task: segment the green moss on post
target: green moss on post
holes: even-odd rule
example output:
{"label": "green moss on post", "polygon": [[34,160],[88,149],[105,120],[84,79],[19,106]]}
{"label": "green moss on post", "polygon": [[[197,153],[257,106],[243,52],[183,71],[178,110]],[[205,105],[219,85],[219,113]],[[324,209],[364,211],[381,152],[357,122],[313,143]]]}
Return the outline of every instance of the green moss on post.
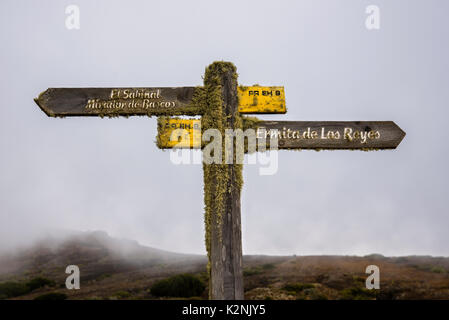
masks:
{"label": "green moss on post", "polygon": [[232,63],[226,62],[215,62],[206,68],[204,79],[204,92],[202,124],[202,130],[213,129],[218,129],[222,136],[222,155],[223,163],[203,164],[204,180],[205,222],[205,241],[209,259],[208,270],[210,276],[209,293],[210,299],[243,299],[242,255],[241,246],[240,201],[240,193],[242,185],[242,165],[235,163],[235,151],[233,164],[225,164],[225,129],[243,128],[242,120],[238,112],[237,79],[236,67]]}
{"label": "green moss on post", "polygon": [[249,116],[246,116],[242,117],[242,123],[243,129],[244,131],[248,129],[257,129],[258,126],[261,121],[261,120],[256,117]]}

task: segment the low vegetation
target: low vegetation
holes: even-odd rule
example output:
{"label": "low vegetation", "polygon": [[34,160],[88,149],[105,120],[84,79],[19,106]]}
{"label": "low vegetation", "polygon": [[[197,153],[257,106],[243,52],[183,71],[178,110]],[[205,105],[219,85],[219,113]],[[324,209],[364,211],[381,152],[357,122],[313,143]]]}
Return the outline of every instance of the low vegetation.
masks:
{"label": "low vegetation", "polygon": [[119,291],[115,293],[112,297],[112,299],[127,299],[131,297],[132,296],[130,292],[126,291]]}
{"label": "low vegetation", "polygon": [[306,289],[311,289],[315,287],[313,284],[311,284],[305,283],[307,284],[301,283],[294,283],[292,284],[288,284],[283,287],[283,289],[289,292],[299,293],[300,292]]}
{"label": "low vegetation", "polygon": [[181,274],[155,282],[152,287],[150,291],[153,296],[162,297],[182,297],[184,298],[201,296],[205,289],[205,285],[200,279],[193,275],[189,274]]}
{"label": "low vegetation", "polygon": [[0,283],[0,299],[7,299],[16,297],[24,295],[32,292],[33,291],[46,286],[51,287],[55,286],[55,282],[51,280],[42,277],[38,277],[26,282],[14,282],[10,281],[8,282]]}
{"label": "low vegetation", "polygon": [[31,291],[47,286],[52,287],[56,285],[56,283],[52,280],[50,280],[46,278],[40,277],[36,277],[38,278],[35,278],[26,283],[26,285],[30,290]]}
{"label": "low vegetation", "polygon": [[27,294],[31,291],[24,283],[12,282],[6,282],[0,284],[0,299],[6,299],[15,297]]}
{"label": "low vegetation", "polygon": [[348,288],[341,291],[341,299],[344,300],[371,300],[376,298],[376,291],[374,290],[369,290],[364,288],[356,287],[351,287],[353,288]]}
{"label": "low vegetation", "polygon": [[258,275],[263,273],[266,271],[273,270],[275,267],[275,265],[271,263],[267,263],[259,266],[249,267],[244,269],[243,271],[243,275],[247,277],[248,276]]}
{"label": "low vegetation", "polygon": [[[73,237],[58,249],[54,249],[54,244],[45,244],[20,254],[8,260],[0,257],[0,270],[9,270],[10,265],[15,265],[17,271],[10,274],[0,272],[0,299],[63,299],[67,295],[68,299],[109,299],[113,300],[168,299],[207,299],[207,284],[209,280],[209,271],[206,267],[207,258],[202,256],[178,255],[119,241],[101,234],[89,234]],[[384,300],[449,299],[449,258],[425,256],[385,257],[378,255],[371,255],[366,257],[346,256],[244,256],[243,262],[244,272],[244,298],[250,300],[254,299],[293,300],[297,299],[312,300],[320,299],[337,300],[345,299]],[[81,290],[65,290],[65,280],[67,275],[64,271],[67,265],[77,260],[82,271]],[[368,276],[365,272],[367,266],[375,264],[380,268],[380,289],[366,290],[366,282]],[[113,248],[130,247],[129,254],[124,255],[121,250],[115,252]]]}

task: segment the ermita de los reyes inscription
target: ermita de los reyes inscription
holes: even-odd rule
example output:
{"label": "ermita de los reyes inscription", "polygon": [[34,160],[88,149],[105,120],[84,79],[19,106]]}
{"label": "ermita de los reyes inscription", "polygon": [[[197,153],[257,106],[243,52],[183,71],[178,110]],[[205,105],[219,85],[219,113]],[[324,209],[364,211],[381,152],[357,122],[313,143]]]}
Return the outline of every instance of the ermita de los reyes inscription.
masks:
{"label": "ermita de los reyes inscription", "polygon": [[308,127],[302,131],[284,127],[281,130],[277,129],[267,129],[263,127],[259,127],[257,130],[257,139],[271,139],[275,138],[280,139],[310,139],[333,140],[345,139],[349,141],[358,141],[363,144],[367,143],[368,140],[377,139],[381,139],[381,133],[377,130],[364,131],[362,130],[356,130],[350,127],[346,127],[340,130],[329,130],[323,127],[319,130],[314,130],[310,127]]}
{"label": "ermita de los reyes inscription", "polygon": [[[238,139],[247,141],[253,147],[256,140],[264,145],[264,140],[270,148],[291,149],[362,149],[370,150],[375,149],[395,149],[406,134],[394,122],[390,121],[266,121],[258,120],[244,126],[245,130],[238,129],[229,133]],[[171,118],[169,119],[161,120],[158,126],[158,137],[165,137],[159,140],[159,148],[171,148],[175,146],[182,148],[194,147],[195,135],[200,135],[199,141],[201,141],[201,120]],[[187,139],[180,146],[168,141],[173,135],[174,141],[178,141],[179,134],[174,131],[184,129],[188,135],[193,135],[194,139]]]}
{"label": "ermita de los reyes inscription", "polygon": [[255,126],[257,139],[263,139],[270,140],[274,138],[278,140],[279,148],[284,149],[371,149],[392,149],[396,148],[406,134],[392,121],[259,121]]}

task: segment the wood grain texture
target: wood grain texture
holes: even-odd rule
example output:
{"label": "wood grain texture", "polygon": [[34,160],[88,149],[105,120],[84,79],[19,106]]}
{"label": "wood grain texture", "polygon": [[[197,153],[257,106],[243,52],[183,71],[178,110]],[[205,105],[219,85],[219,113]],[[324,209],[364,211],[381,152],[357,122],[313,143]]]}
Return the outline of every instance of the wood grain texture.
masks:
{"label": "wood grain texture", "polygon": [[[211,233],[211,262],[210,295],[212,300],[240,300],[244,298],[243,281],[243,268],[241,234],[241,208],[240,201],[241,190],[239,185],[237,176],[238,172],[241,168],[234,164],[225,165],[227,179],[226,184],[226,192],[224,196],[224,215],[212,214]],[[233,71],[229,70],[220,75],[222,86],[222,107],[224,119],[228,127],[235,128],[235,118],[238,113],[237,81]],[[211,186],[212,190],[216,190],[216,186]]]}
{"label": "wood grain texture", "polygon": [[[158,88],[50,88],[40,94],[38,98],[34,99],[40,108],[50,117],[89,116],[144,116],[163,115],[167,116],[186,115],[193,116],[202,114],[201,109],[191,103],[197,87],[160,87]],[[238,109],[243,113],[286,113],[284,87],[270,87],[254,86],[252,87],[241,87],[238,91],[241,96],[241,104]],[[145,98],[143,92],[152,93],[157,93],[157,97]],[[142,97],[130,98],[131,93],[142,92]],[[260,92],[260,96],[249,96],[249,92]],[[268,91],[271,95],[262,95]],[[281,95],[276,95],[277,91]]]}
{"label": "wood grain texture", "polygon": [[405,132],[392,121],[259,121],[253,128],[257,130],[258,137],[264,136],[269,140],[272,132],[278,132],[278,149],[393,149],[397,147],[405,136]]}
{"label": "wood grain texture", "polygon": [[[280,135],[278,142],[278,149],[351,149],[355,150],[374,149],[393,149],[397,147],[405,136],[405,132],[392,121],[348,121],[344,122],[324,121],[257,121],[250,128],[254,129],[259,137],[266,136],[268,148],[271,134],[271,130],[276,130]],[[170,137],[173,130],[181,125],[188,124],[188,127],[194,127],[194,120],[186,119],[178,120],[173,118],[172,122],[176,125],[172,127],[168,126],[158,127],[158,137]],[[164,149],[171,148],[178,142],[164,141],[164,143],[157,146]],[[182,148],[193,148],[193,142],[179,146]],[[335,138],[338,131],[339,139]],[[286,132],[285,138],[281,133]],[[316,132],[316,137],[313,136],[313,132]],[[264,135],[264,130],[269,134]]]}
{"label": "wood grain texture", "polygon": [[[111,116],[156,115],[195,115],[200,114],[200,110],[190,103],[195,92],[196,87],[160,88],[50,88],[40,94],[35,101],[38,105],[48,116],[55,117],[80,116]],[[131,98],[131,95],[137,92],[142,92],[142,97]],[[101,103],[96,105],[88,103],[95,100]],[[148,95],[145,98],[145,91]],[[134,102],[134,106],[129,104]]]}

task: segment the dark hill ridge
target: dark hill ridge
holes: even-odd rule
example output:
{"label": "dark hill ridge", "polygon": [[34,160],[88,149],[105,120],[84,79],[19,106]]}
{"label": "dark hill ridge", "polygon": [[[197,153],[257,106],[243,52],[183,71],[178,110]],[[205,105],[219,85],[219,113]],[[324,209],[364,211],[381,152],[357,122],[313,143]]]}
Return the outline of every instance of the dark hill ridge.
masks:
{"label": "dark hill ridge", "polygon": [[[67,294],[70,299],[154,299],[149,290],[155,281],[174,275],[184,273],[193,273],[207,284],[207,276],[206,272],[207,258],[201,255],[180,254],[143,246],[134,241],[112,238],[102,231],[76,233],[64,238],[46,238],[27,249],[18,250],[13,254],[0,256],[0,282],[11,281],[22,283],[38,277],[54,281],[55,286],[41,288],[15,298],[18,299],[30,299],[46,293],[55,292]],[[449,299],[449,258],[424,256],[388,257],[376,254],[363,257],[351,256],[244,256],[245,298],[250,299]],[[365,267],[372,264],[379,266],[381,275],[381,289],[374,292],[365,290]],[[81,273],[81,290],[66,290],[65,285],[65,267],[72,264],[79,266]],[[207,287],[202,297],[207,298]]]}
{"label": "dark hill ridge", "polygon": [[64,270],[67,265],[78,265],[82,271],[83,279],[95,278],[97,275],[114,273],[135,270],[146,268],[161,264],[165,264],[197,262],[207,262],[205,256],[174,253],[140,245],[137,241],[111,238],[106,232],[96,231],[78,233],[62,239],[49,237],[41,240],[31,247],[12,254],[5,255],[0,258],[0,280],[14,276],[24,274],[28,275],[41,274],[65,278]]}

